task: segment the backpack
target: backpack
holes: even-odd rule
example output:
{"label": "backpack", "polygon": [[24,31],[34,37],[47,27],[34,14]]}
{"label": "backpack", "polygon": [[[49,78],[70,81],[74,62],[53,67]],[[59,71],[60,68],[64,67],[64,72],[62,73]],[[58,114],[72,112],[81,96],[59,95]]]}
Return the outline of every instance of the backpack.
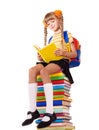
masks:
{"label": "backpack", "polygon": [[[69,68],[71,68],[79,66],[81,61],[80,62],[81,49],[81,45],[80,45],[78,40],[74,37],[73,36],[73,40],[77,53],[77,57],[75,58],[71,58],[69,64]],[[67,44],[69,41],[68,35],[67,31],[64,31],[64,39]],[[53,37],[50,38],[48,43],[50,43],[50,42],[52,38]]]}

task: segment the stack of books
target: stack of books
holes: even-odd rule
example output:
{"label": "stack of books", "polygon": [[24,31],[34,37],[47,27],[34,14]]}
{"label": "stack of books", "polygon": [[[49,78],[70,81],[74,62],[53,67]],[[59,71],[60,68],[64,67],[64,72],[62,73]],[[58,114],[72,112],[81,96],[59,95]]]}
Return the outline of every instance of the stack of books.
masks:
{"label": "stack of books", "polygon": [[[70,109],[72,100],[70,96],[70,91],[71,85],[68,79],[62,72],[60,72],[50,75],[51,80],[53,84],[53,103],[54,111],[56,114],[57,118],[49,127],[43,128],[41,129],[48,130],[74,130],[75,126],[74,128],[72,121],[71,123]],[[36,124],[38,124],[42,119],[43,115],[46,111],[46,100],[44,92],[43,83],[41,78],[40,75],[37,78],[38,85],[37,98],[37,108],[40,114],[40,118],[36,120]]]}

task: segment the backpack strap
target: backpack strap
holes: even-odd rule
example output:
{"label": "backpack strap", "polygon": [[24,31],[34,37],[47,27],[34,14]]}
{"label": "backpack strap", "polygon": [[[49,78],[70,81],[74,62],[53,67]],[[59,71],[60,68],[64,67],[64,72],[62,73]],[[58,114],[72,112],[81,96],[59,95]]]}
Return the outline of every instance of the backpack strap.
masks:
{"label": "backpack strap", "polygon": [[69,41],[68,35],[67,31],[64,31],[64,39],[67,44]]}
{"label": "backpack strap", "polygon": [[[77,57],[75,58],[71,58],[69,64],[69,68],[71,68],[76,67],[80,65],[80,57],[81,53],[79,41],[75,38],[73,36],[74,45],[76,49],[77,55]],[[67,44],[69,41],[68,32],[66,31],[64,31],[64,39]]]}
{"label": "backpack strap", "polygon": [[[64,39],[67,44],[69,41],[68,35],[67,31],[64,31]],[[52,35],[48,41],[48,43],[50,43],[53,37]]]}
{"label": "backpack strap", "polygon": [[52,35],[48,41],[48,43],[50,43],[53,37]]}

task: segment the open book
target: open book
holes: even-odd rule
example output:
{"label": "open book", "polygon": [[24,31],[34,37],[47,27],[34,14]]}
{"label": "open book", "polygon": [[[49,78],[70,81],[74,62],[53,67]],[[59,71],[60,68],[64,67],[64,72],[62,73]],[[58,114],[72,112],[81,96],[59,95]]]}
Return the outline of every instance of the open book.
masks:
{"label": "open book", "polygon": [[47,45],[41,49],[36,45],[33,45],[34,47],[41,56],[46,63],[50,63],[48,62],[55,60],[59,60],[63,58],[63,56],[56,56],[55,54],[55,50],[57,50],[58,49],[54,43],[51,43]]}

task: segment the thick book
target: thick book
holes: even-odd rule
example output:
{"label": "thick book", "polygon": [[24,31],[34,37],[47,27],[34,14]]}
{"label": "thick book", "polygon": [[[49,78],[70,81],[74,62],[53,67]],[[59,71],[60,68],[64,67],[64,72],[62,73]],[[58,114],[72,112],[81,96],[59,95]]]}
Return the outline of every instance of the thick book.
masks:
{"label": "thick book", "polygon": [[34,47],[41,56],[43,60],[47,63],[49,63],[51,61],[59,60],[63,58],[63,56],[56,56],[55,54],[55,50],[57,50],[58,49],[55,44],[56,43],[51,43],[49,44],[44,47],[40,49],[37,45],[33,45]]}
{"label": "thick book", "polygon": [[[65,126],[69,127],[74,125],[70,122],[63,122],[61,123],[53,123],[48,127],[52,127],[57,126],[55,127],[60,126]],[[66,130],[67,130],[67,129],[66,128]]]}
{"label": "thick book", "polygon": [[[62,91],[57,91],[52,93],[54,94],[52,95],[67,95],[65,96],[70,97],[70,93],[69,93]],[[43,92],[39,92],[37,93],[37,97],[40,96],[45,96],[44,90]]]}
{"label": "thick book", "polygon": [[[63,84],[58,84],[60,85],[56,84],[54,85],[53,86],[53,90],[64,90],[62,91],[66,90],[69,91],[70,89],[71,88]],[[40,91],[44,91],[44,87],[42,86],[41,86],[37,88],[38,92]]]}
{"label": "thick book", "polygon": [[[53,95],[53,100],[68,100],[66,101],[70,100],[68,101],[72,100],[68,97],[64,95]],[[46,97],[44,96],[38,96],[36,99],[37,102],[46,101]]]}
{"label": "thick book", "polygon": [[[53,106],[54,112],[56,113],[60,113],[67,112],[65,113],[69,112],[70,107],[64,106]],[[38,110],[40,114],[47,112],[46,111],[46,107],[37,107]],[[65,112],[65,110],[66,110],[66,111]]]}
{"label": "thick book", "polygon": [[[67,81],[63,79],[61,80],[54,80],[53,79],[52,84],[67,84]],[[43,84],[43,82],[38,82],[38,86],[44,85]]]}
{"label": "thick book", "polygon": [[[68,123],[69,122],[65,119],[57,119],[53,122],[56,123],[63,123],[61,122],[65,123],[63,122]],[[40,123],[42,119],[38,119],[37,121],[36,119],[36,123]],[[68,122],[66,122],[66,121],[67,121]]]}
{"label": "thick book", "polygon": [[[65,98],[65,96],[63,95],[54,95],[53,98],[53,100],[64,100]],[[37,99],[37,101],[45,101],[46,99],[46,97],[44,96],[39,96],[35,99]]]}
{"label": "thick book", "polygon": [[[68,80],[69,83],[69,81],[68,78],[64,74],[62,71],[57,72],[49,75],[51,79],[52,78],[52,80],[59,80],[61,78],[61,79],[65,79]],[[39,75],[37,76],[37,81],[39,82],[39,81],[42,81],[42,79],[41,79],[41,75]],[[59,79],[58,78],[59,78]]]}
{"label": "thick book", "polygon": [[[40,130],[74,130],[76,128],[74,126],[63,123],[59,124],[57,123],[56,127],[55,125],[53,126],[43,128]],[[38,128],[37,130],[39,130]]]}
{"label": "thick book", "polygon": [[[58,119],[64,119],[70,121],[72,118],[69,114],[65,113],[56,113],[57,120]],[[39,120],[40,118],[41,120],[44,116],[44,114],[40,114]],[[46,109],[46,108],[45,107],[45,109]]]}
{"label": "thick book", "polygon": [[[69,105],[70,105],[71,101],[71,99],[67,99],[69,100],[53,100],[53,106],[57,106],[64,105],[65,106],[66,104],[66,106]],[[46,106],[46,101],[41,101],[43,102],[36,102],[37,107],[42,106]]]}
{"label": "thick book", "polygon": [[[65,113],[61,112],[63,113],[56,113],[57,118],[63,117],[71,119],[70,113]],[[40,115],[39,119],[43,117],[44,115],[45,114],[40,114]],[[57,107],[58,107],[58,106],[57,105]],[[46,110],[46,107],[45,108]]]}
{"label": "thick book", "polygon": [[[55,80],[66,79],[66,77],[63,76],[65,75],[61,75],[59,76],[51,76],[50,78],[51,80]],[[37,82],[41,82],[42,80],[40,76],[38,79],[37,77]],[[69,79],[67,79],[67,80],[68,80]]]}

